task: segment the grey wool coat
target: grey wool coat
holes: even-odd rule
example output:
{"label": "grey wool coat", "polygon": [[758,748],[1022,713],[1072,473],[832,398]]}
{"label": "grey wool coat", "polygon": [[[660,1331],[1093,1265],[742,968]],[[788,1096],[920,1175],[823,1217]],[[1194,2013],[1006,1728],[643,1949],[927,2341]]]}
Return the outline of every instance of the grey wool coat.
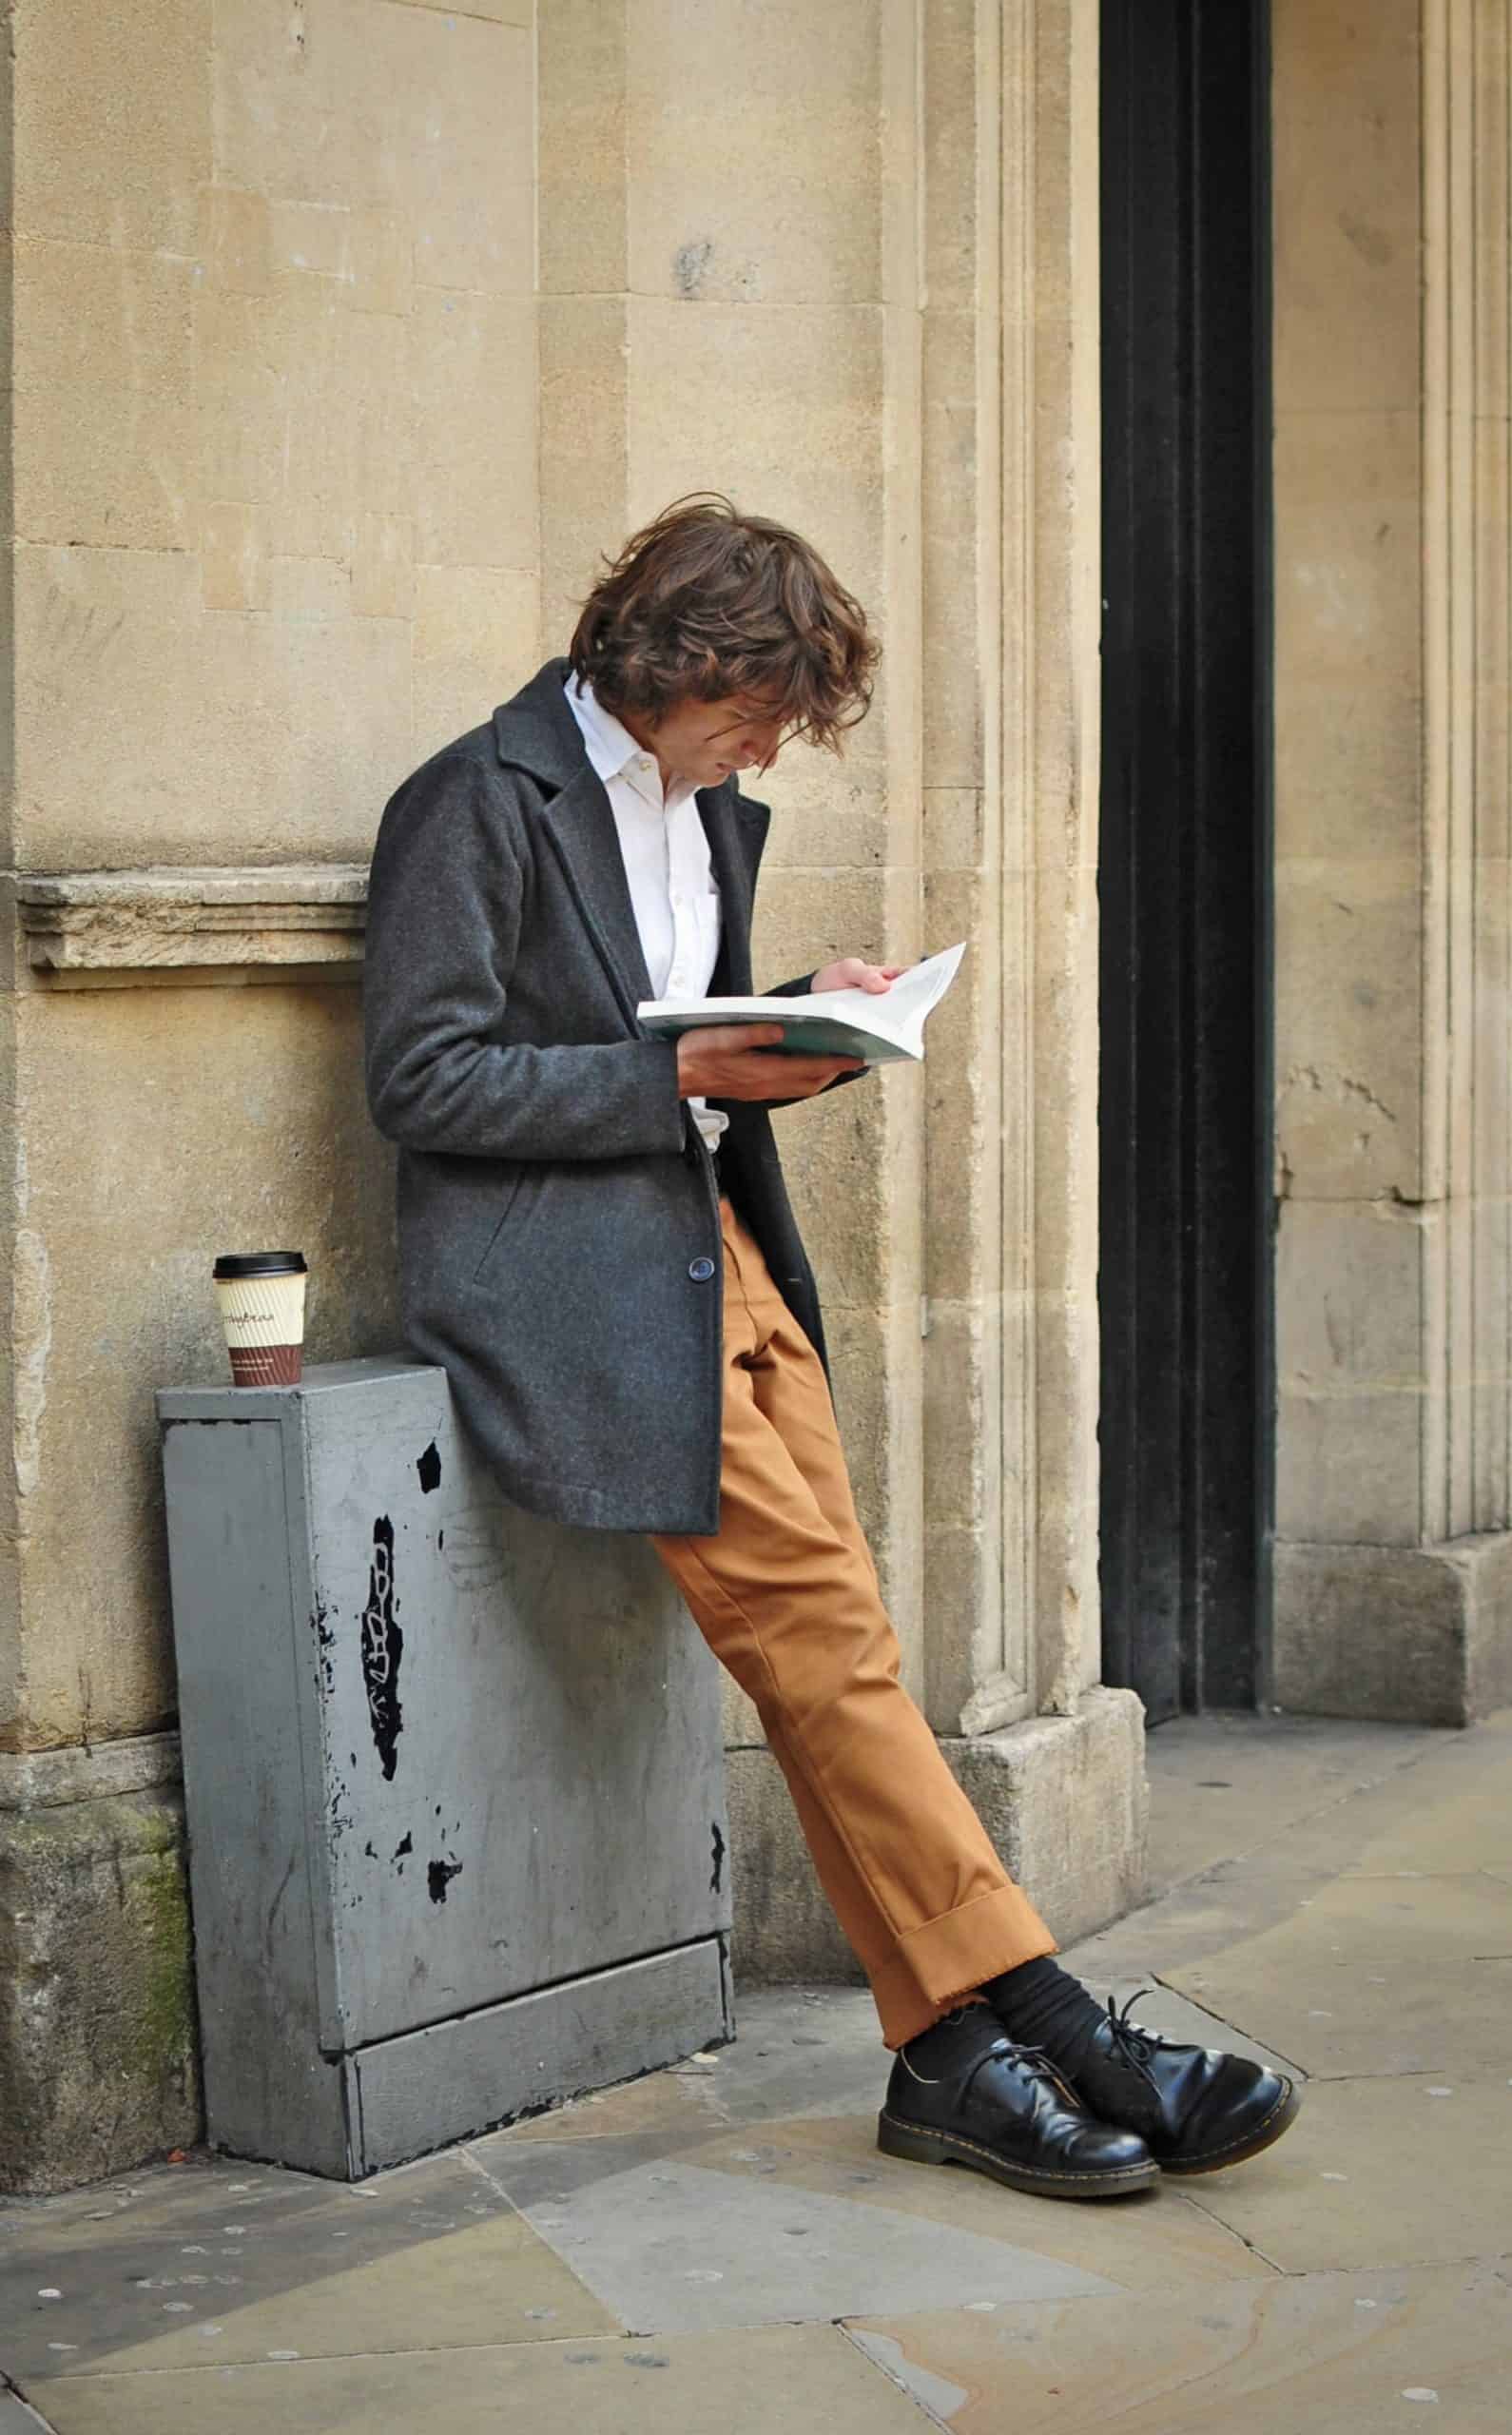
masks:
{"label": "grey wool coat", "polygon": [[[634,1008],[650,991],[608,794],[591,767],[563,690],[568,663],[552,661],[486,724],[447,747],[404,782],[384,811],[372,865],[364,983],[368,1102],[378,1129],[397,1142],[402,1317],[413,1349],[447,1370],[460,1413],[511,1500],[568,1523],[621,1530],[712,1535],[719,1528],[723,1268],[715,1170],[678,1092],[675,1047],[641,1032]],[[766,1106],[729,1102],[719,1179],[761,1245],[780,1292],[824,1357],[815,1282],[790,1210]],[[750,908],[769,815],[729,781],[697,796],[723,906],[723,942],[713,992],[750,995]]]}

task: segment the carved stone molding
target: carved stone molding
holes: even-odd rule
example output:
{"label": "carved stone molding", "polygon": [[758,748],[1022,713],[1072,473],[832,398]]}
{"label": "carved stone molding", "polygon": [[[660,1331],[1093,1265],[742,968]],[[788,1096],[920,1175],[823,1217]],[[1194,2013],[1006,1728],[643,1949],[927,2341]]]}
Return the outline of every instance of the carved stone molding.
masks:
{"label": "carved stone molding", "polygon": [[14,899],[18,937],[17,982],[23,988],[275,982],[298,976],[331,981],[357,977],[361,967],[366,911],[367,868],[358,864],[256,868],[161,867],[127,870],[21,875],[7,882]]}

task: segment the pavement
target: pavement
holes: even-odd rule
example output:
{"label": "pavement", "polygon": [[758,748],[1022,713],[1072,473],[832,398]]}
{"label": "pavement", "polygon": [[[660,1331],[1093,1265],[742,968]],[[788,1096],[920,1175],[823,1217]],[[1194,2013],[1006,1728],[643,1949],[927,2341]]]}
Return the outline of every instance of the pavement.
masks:
{"label": "pavement", "polygon": [[1153,1988],[1137,2013],[1156,2026],[1282,2058],[1309,2080],[1301,2119],[1279,2146],[1243,2166],[1123,2200],[1072,2204],[1018,2195],[970,2172],[887,2160],[873,2144],[884,2070],[865,1993],[843,1987],[752,1991],[731,2047],[348,2188],[199,2152],[58,2199],[0,2202],[0,2435],[1372,2435],[1384,2429],[1508,2435],[1512,2394],[1512,1714],[1464,1734],[1283,1719],[1211,1718],[1170,1724],[1150,1737],[1154,1900],[1067,1958],[1101,1992]]}

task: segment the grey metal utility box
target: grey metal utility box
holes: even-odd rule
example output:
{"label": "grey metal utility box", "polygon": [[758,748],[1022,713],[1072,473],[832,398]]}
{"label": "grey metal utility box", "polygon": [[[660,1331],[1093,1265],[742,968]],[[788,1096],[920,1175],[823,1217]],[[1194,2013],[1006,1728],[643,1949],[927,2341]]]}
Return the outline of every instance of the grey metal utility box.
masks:
{"label": "grey metal utility box", "polygon": [[400,1358],[312,1367],[299,1388],[160,1392],[208,2133],[217,2147],[348,2180],[579,2092],[671,2061],[733,2031],[726,1938],[730,1917],[717,1669],[644,1541],[550,1526],[505,1504],[455,1418],[443,1372]]}

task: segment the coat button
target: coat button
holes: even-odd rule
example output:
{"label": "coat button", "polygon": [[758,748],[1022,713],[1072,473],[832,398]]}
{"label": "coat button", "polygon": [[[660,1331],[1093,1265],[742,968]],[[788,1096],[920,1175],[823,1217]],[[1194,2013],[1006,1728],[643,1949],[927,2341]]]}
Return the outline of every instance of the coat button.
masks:
{"label": "coat button", "polygon": [[693,1280],[701,1282],[709,1280],[715,1273],[715,1265],[712,1259],[706,1256],[695,1259],[689,1264],[688,1275]]}

